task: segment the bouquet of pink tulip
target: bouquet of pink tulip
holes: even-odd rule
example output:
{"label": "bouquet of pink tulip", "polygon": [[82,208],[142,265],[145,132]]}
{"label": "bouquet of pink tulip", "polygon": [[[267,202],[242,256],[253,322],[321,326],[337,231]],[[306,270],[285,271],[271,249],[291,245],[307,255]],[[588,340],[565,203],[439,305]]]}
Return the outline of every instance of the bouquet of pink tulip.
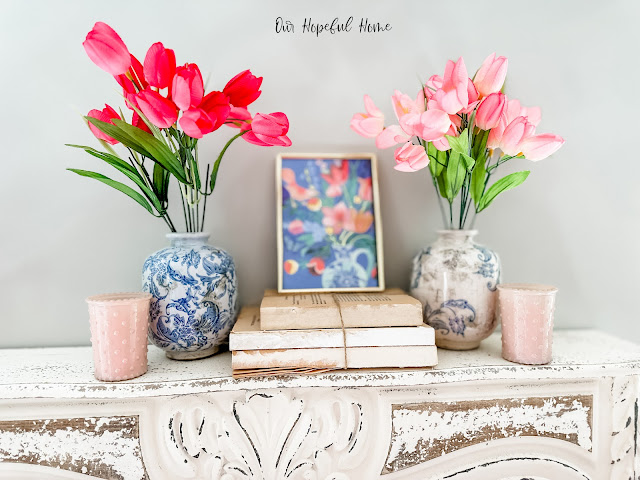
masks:
{"label": "bouquet of pink tulip", "polygon": [[[112,75],[121,87],[126,106],[131,110],[131,120],[127,122],[122,111],[118,112],[108,105],[102,110],[92,109],[85,118],[89,127],[106,151],[99,151],[88,146],[68,145],[82,149],[112,166],[131,180],[139,191],[96,172],[74,169],[69,170],[83,176],[98,180],[126,194],[155,216],[163,218],[173,233],[176,229],[167,210],[169,201],[168,192],[169,181],[172,175],[179,183],[187,232],[203,231],[207,197],[213,193],[221,161],[230,144],[240,136],[249,143],[261,146],[290,146],[291,142],[287,136],[289,125],[286,115],[279,112],[252,116],[246,108],[260,96],[262,77],[256,77],[248,70],[241,72],[229,81],[222,91],[212,91],[205,94],[202,76],[199,67],[193,63],[177,66],[174,51],[166,48],[159,41],[150,47],[142,64],[131,54],[118,34],[106,24],[98,22],[88,34],[83,45],[90,59],[99,67]],[[201,179],[201,167],[198,160],[198,139],[219,129],[223,125],[239,129],[238,133],[230,138],[215,161],[207,164],[205,177]],[[126,149],[126,158],[119,156],[111,146],[120,142]],[[147,169],[147,159],[153,168],[151,172]]]}
{"label": "bouquet of pink tulip", "polygon": [[[415,100],[396,90],[391,99],[399,125],[384,126],[384,116],[368,95],[364,96],[366,113],[356,113],[351,120],[351,128],[362,136],[376,139],[377,148],[388,148],[402,143],[395,151],[396,169],[405,172],[416,172],[428,166],[437,192],[444,223],[447,229],[464,229],[472,203],[476,214],[487,208],[498,195],[523,183],[530,172],[524,171],[509,174],[489,186],[489,180],[499,166],[514,158],[524,158],[535,161],[545,158],[559,149],[565,141],[555,134],[536,134],[535,130],[541,119],[539,107],[522,107],[518,100],[510,99],[501,91],[506,77],[508,61],[491,53],[485,60],[473,79],[469,78],[462,56],[456,63],[448,60],[443,77],[434,75],[423,85]],[[443,207],[441,197],[449,203],[448,219]]]}

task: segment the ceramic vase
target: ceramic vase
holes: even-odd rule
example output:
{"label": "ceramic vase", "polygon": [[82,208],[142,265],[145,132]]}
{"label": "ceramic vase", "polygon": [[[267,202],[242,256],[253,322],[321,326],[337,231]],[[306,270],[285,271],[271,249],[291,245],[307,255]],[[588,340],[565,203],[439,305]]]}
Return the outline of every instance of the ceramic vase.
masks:
{"label": "ceramic vase", "polygon": [[149,338],[152,343],[164,350],[169,358],[184,360],[203,358],[215,354],[226,339],[235,321],[237,312],[237,283],[233,258],[225,251],[207,244],[209,233],[169,233],[167,237],[171,245],[154,253],[145,260],[142,274],[143,290],[152,294],[150,313]]}
{"label": "ceramic vase", "polygon": [[469,350],[477,348],[482,340],[488,337],[496,327],[497,286],[500,280],[500,262],[496,253],[474,241],[477,231],[471,230],[446,230],[438,232],[437,240],[431,245],[425,248],[414,258],[411,282],[411,294],[422,302],[425,322],[435,329],[437,347],[455,350]]}

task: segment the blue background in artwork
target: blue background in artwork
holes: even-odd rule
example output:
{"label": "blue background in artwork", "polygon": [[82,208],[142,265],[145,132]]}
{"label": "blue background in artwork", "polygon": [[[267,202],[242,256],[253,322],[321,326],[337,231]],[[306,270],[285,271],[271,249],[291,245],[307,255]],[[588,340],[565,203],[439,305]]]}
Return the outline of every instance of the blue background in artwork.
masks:
{"label": "blue background in artwork", "polygon": [[[322,210],[315,212],[310,211],[305,207],[300,206],[293,212],[287,207],[296,201],[291,198],[283,180],[281,185],[283,202],[282,215],[283,243],[283,262],[289,259],[295,260],[299,265],[299,269],[294,275],[290,275],[283,271],[283,289],[322,289],[321,276],[313,275],[305,265],[313,256],[322,256],[311,254],[303,255],[299,252],[291,251],[291,241],[295,242],[298,235],[294,235],[289,232],[287,227],[291,221],[298,219],[305,223],[305,233],[309,232],[317,243],[329,245],[329,241],[322,223]],[[318,196],[324,207],[329,207],[345,201],[345,190],[340,196],[330,197],[326,195],[328,184],[322,177],[322,173],[329,173],[331,165],[339,166],[343,159],[308,159],[282,158],[282,169],[291,169],[295,174],[297,185],[306,189],[313,187],[318,191]],[[346,159],[349,164],[349,178],[343,190],[349,189],[357,194],[359,187],[358,178],[372,178],[371,161],[367,159]],[[377,254],[375,239],[375,217],[372,225],[361,235],[369,235],[372,240],[370,249],[376,261],[375,265],[378,269]],[[377,275],[373,278],[369,276],[366,287],[375,287],[379,285]],[[322,257],[327,267],[335,258],[335,252],[331,251],[330,255]],[[358,259],[358,263],[366,268],[368,262],[362,254]],[[374,214],[372,201],[364,211]]]}

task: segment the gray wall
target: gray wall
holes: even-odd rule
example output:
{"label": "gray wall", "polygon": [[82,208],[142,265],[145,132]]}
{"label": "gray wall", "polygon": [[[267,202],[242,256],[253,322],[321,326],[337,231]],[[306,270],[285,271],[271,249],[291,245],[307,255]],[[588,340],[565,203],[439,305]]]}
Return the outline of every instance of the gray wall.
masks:
{"label": "gray wall", "polygon": [[[631,1],[346,2],[342,1],[291,2],[174,1],[138,2],[3,1],[0,22],[2,168],[0,176],[0,263],[1,347],[89,344],[88,320],[84,298],[90,294],[139,289],[140,268],[146,255],[166,244],[164,222],[153,218],[127,198],[99,184],[64,171],[66,167],[108,170],[83,152],[63,147],[63,143],[96,143],[79,116],[106,103],[121,105],[115,82],[88,60],[80,43],[95,21],[106,21],[120,33],[131,51],[142,59],[150,43],[160,40],[176,51],[178,62],[195,61],[210,75],[210,85],[221,88],[229,77],[247,67],[264,77],[263,94],[253,109],[286,112],[291,122],[292,152],[376,151],[373,144],[347,128],[352,114],[362,110],[362,95],[368,92],[391,119],[390,96],[396,88],[414,95],[419,79],[443,71],[446,60],[463,55],[471,71],[493,50],[510,58],[507,93],[530,105],[541,105],[544,117],[539,130],[561,134],[568,142],[554,157],[532,165],[522,160],[516,167],[533,169],[524,185],[500,198],[478,218],[479,241],[497,250],[502,257],[505,281],[545,282],[559,285],[557,324],[563,327],[594,327],[640,341],[636,302],[640,258],[637,242],[640,208],[638,147],[639,3]],[[274,158],[278,151],[239,142],[233,145],[221,167],[218,189],[209,202],[207,222],[213,243],[229,250],[237,262],[243,303],[257,303],[264,288],[276,285],[275,251]],[[378,151],[387,284],[406,287],[413,253],[431,241],[441,222],[428,174],[402,174],[393,170],[392,150]],[[351,15],[391,24],[393,31],[378,35],[345,34],[316,36],[298,33],[305,17],[326,21]],[[228,136],[223,132],[201,142],[201,159],[213,159]],[[275,17],[284,16],[296,25],[296,34],[275,34]]]}

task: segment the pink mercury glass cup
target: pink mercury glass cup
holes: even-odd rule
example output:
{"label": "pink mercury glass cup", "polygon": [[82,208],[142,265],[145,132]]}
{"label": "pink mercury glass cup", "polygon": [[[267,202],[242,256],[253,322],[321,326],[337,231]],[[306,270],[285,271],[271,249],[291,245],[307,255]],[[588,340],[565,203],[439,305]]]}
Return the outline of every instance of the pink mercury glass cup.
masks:
{"label": "pink mercury glass cup", "polygon": [[115,293],[92,296],[87,299],[89,310],[95,372],[96,379],[104,381],[119,381],[135,378],[147,372],[147,337],[151,294],[145,293]]}
{"label": "pink mercury glass cup", "polygon": [[552,286],[535,284],[500,284],[498,288],[498,309],[502,325],[502,357],[509,361],[522,364],[537,365],[548,364],[552,359],[552,336],[556,293],[558,289]]}

